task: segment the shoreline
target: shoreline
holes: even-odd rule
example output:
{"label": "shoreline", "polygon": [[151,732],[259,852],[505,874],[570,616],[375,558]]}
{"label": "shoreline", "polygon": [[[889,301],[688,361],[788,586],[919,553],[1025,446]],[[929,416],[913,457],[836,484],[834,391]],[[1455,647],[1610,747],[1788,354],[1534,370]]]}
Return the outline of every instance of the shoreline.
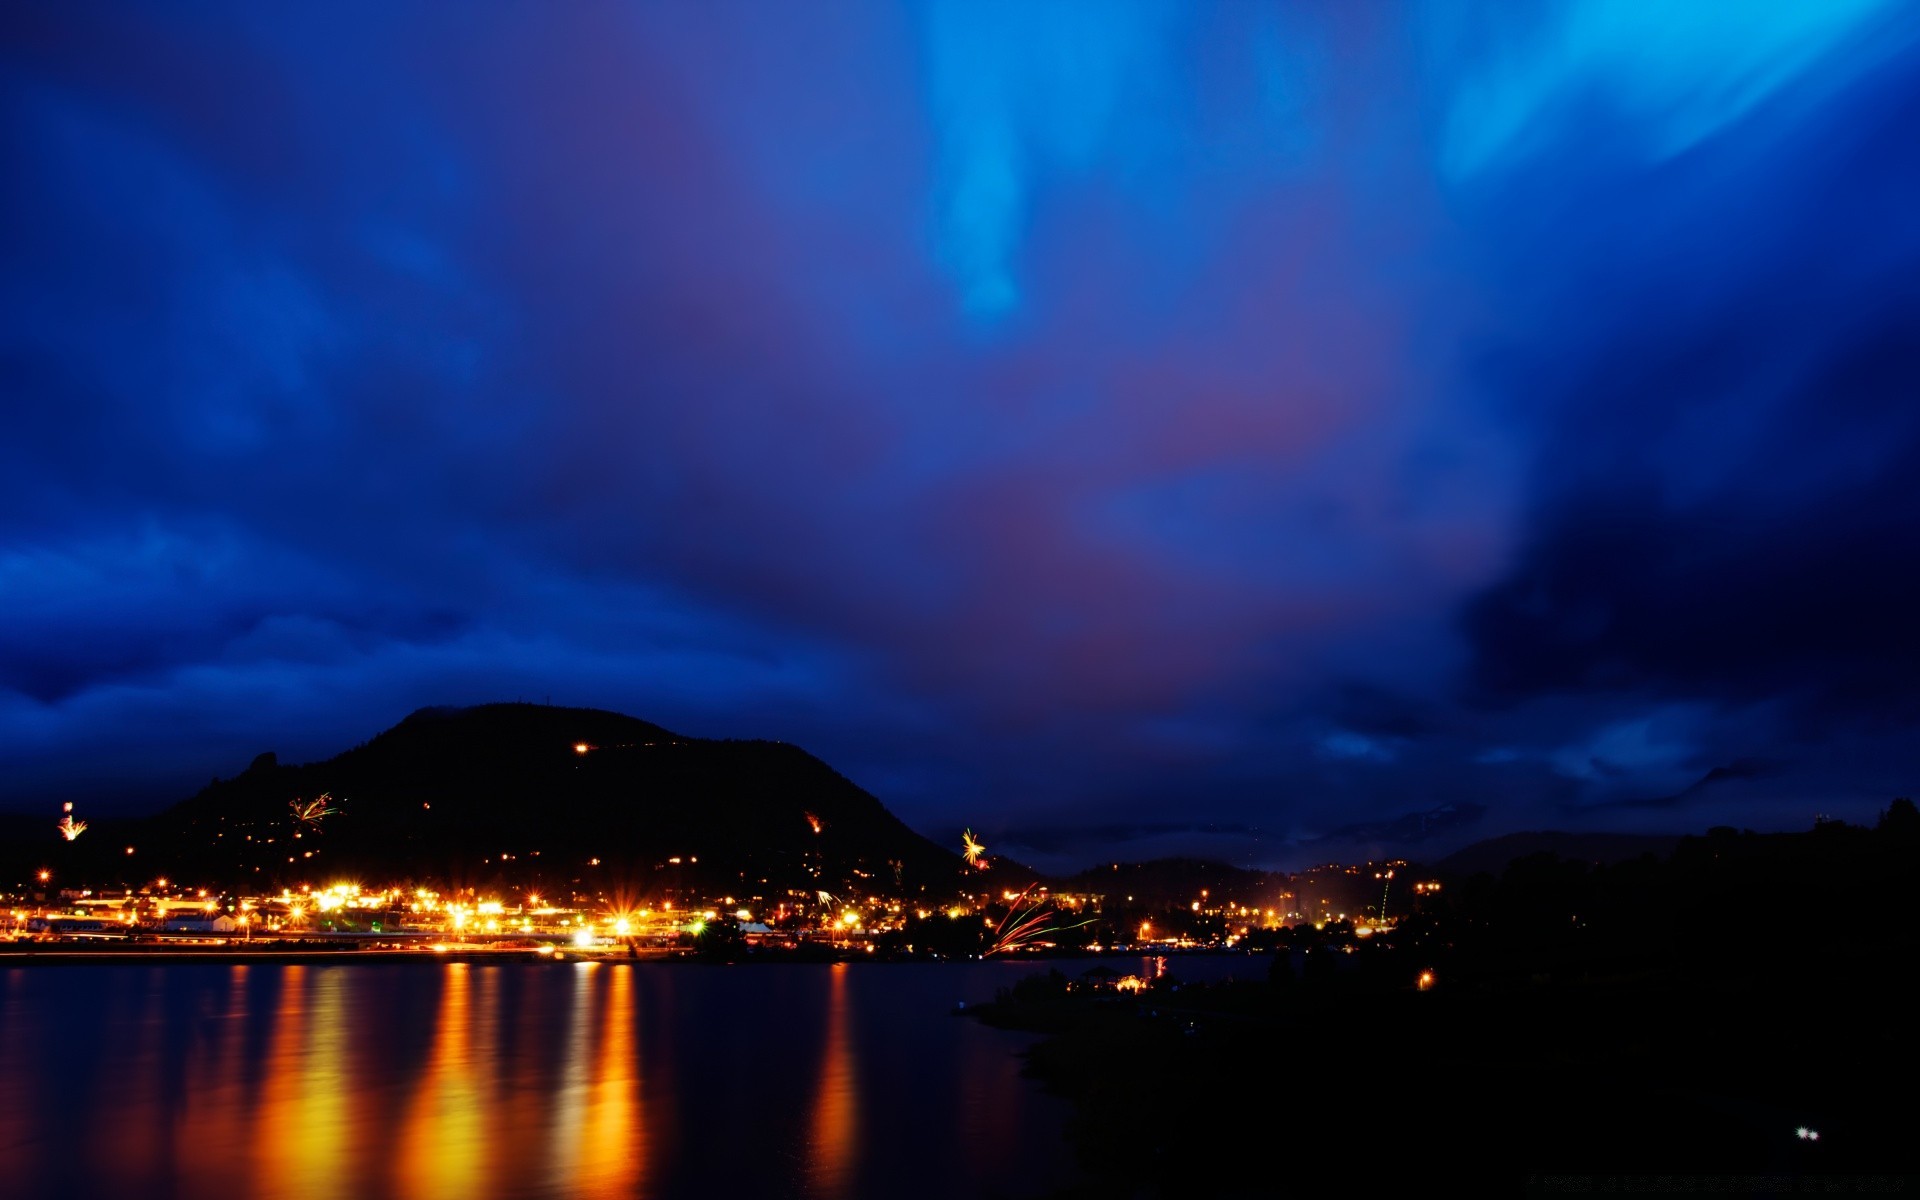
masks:
{"label": "shoreline", "polygon": [[423,948],[367,950],[356,947],[272,947],[259,950],[203,947],[81,950],[0,951],[0,970],[10,966],[105,965],[196,965],[327,962],[361,964],[488,960],[526,963],[619,962],[652,961],[689,957],[681,952],[666,950],[643,951],[641,956],[583,954],[575,951],[547,954],[524,948],[498,950],[477,946],[439,951]]}
{"label": "shoreline", "polygon": [[[691,948],[641,947],[628,951],[595,952],[559,946],[545,951],[528,947],[494,948],[484,944],[448,945],[443,949],[421,946],[373,949],[357,945],[267,945],[257,949],[243,946],[163,945],[80,947],[55,943],[26,949],[0,942],[0,969],[11,967],[79,965],[186,965],[319,963],[374,964],[462,961],[487,961],[538,964],[691,962],[721,965],[874,963],[885,964],[992,961],[979,959],[879,956],[858,952],[810,953],[763,951],[723,958],[706,957]],[[1033,964],[1110,960],[1116,958],[1174,958],[1231,955],[1236,951],[1179,950],[1110,952],[1099,954],[1035,954],[1016,957],[997,956],[1000,961]]]}

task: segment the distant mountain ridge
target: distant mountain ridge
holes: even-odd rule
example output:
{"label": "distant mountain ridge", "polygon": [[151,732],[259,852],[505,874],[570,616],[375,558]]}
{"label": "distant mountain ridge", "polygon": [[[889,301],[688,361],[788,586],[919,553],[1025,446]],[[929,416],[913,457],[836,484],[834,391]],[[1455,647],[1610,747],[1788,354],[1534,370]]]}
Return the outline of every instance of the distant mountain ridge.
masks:
{"label": "distant mountain ridge", "polygon": [[1532,831],[1512,833],[1473,843],[1432,865],[1437,873],[1460,876],[1487,872],[1499,875],[1515,859],[1538,853],[1550,853],[1562,858],[1593,863],[1611,863],[1634,859],[1649,853],[1661,858],[1671,854],[1683,838],[1679,835]]}
{"label": "distant mountain ridge", "polygon": [[1185,858],[1166,858],[1139,862],[1121,862],[1090,868],[1064,880],[1060,885],[1065,891],[1103,894],[1111,898],[1122,897],[1136,906],[1152,908],[1183,908],[1200,898],[1204,890],[1208,899],[1269,906],[1288,887],[1288,875],[1238,867],[1212,860]]}

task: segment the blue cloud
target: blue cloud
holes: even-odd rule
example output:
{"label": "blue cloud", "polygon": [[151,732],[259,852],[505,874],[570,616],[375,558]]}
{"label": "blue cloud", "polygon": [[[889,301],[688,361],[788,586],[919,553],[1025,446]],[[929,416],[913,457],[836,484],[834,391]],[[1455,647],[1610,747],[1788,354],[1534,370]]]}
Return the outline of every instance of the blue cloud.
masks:
{"label": "blue cloud", "polygon": [[1449,176],[1463,180],[1528,155],[1562,153],[1575,149],[1560,139],[1585,109],[1598,109],[1615,122],[1649,162],[1673,157],[1725,129],[1819,70],[1826,57],[1845,53],[1871,60],[1915,35],[1911,14],[1886,0],[1788,0],[1759,4],[1712,0],[1677,5],[1633,0],[1576,0],[1532,10],[1494,14],[1457,4],[1432,8],[1433,37],[1447,48],[1448,90],[1442,164]]}
{"label": "blue cloud", "polygon": [[1117,5],[1071,1],[1038,5],[999,0],[982,3],[940,0],[925,9],[928,106],[937,142],[936,239],[941,262],[954,279],[966,312],[980,318],[1000,317],[1018,307],[1023,296],[1020,254],[1038,192],[1047,182],[1073,178],[1103,167],[1113,171],[1140,145],[1141,124],[1148,121],[1169,67],[1165,57],[1174,8],[1154,2]]}
{"label": "blue cloud", "polygon": [[[1400,828],[1396,813],[1488,810],[1480,829],[1660,821],[1673,828],[1746,804],[1737,824],[1800,823],[1809,797],[1841,815],[1910,789],[1920,575],[1907,560],[1920,473],[1918,226],[1920,61],[1911,9],[1841,0],[1814,5],[1312,7],[938,4],[910,13],[471,9],[454,38],[436,6],[396,4],[323,21],[285,10],[120,6],[108,17],[34,8],[0,39],[0,132],[14,170],[0,196],[0,726],[5,805],[70,789],[149,804],[270,746],[296,758],[349,745],[416,705],[533,696],[613,706],[696,733],[804,742],[929,829],[959,821],[1095,830],[1179,828],[1165,844],[1280,859],[1320,830]],[[1691,791],[1687,781],[1757,756],[1791,767]]]}
{"label": "blue cloud", "polygon": [[1399,756],[1398,750],[1387,740],[1371,737],[1348,730],[1336,730],[1322,737],[1319,742],[1320,751],[1326,756],[1334,759],[1386,763],[1393,763]]}

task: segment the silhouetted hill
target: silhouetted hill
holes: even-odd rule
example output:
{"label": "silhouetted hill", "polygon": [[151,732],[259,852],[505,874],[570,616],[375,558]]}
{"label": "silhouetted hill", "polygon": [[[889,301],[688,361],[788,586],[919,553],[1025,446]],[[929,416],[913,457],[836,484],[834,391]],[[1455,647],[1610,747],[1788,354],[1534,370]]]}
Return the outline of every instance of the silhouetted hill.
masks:
{"label": "silhouetted hill", "polygon": [[1123,904],[1128,896],[1135,907],[1160,910],[1188,907],[1206,891],[1210,900],[1268,907],[1268,895],[1286,890],[1286,876],[1240,868],[1209,860],[1172,858],[1133,863],[1121,863],[1088,869],[1060,883],[1065,891],[1104,894],[1111,905]]}
{"label": "silhouetted hill", "polygon": [[1498,874],[1516,859],[1547,852],[1564,859],[1592,863],[1609,863],[1627,861],[1648,853],[1661,857],[1669,855],[1681,841],[1680,835],[1662,835],[1534,831],[1514,833],[1476,842],[1437,862],[1432,869],[1443,875],[1463,876],[1486,872]]}
{"label": "silhouetted hill", "polygon": [[[789,888],[834,892],[950,891],[962,880],[962,863],[897,820],[879,801],[798,747],[775,742],[695,739],[614,712],[499,703],[464,709],[422,709],[368,742],[324,762],[289,767],[263,754],[248,769],[143,822],[112,822],[66,846],[46,821],[47,854],[89,877],[116,870],[133,882],[167,872],[185,878],[248,883],[417,880],[485,887],[501,882],[626,893],[641,900],[676,886],[764,896]],[[303,826],[289,804],[330,794],[335,812]],[[138,866],[126,862],[121,840],[138,845]]]}

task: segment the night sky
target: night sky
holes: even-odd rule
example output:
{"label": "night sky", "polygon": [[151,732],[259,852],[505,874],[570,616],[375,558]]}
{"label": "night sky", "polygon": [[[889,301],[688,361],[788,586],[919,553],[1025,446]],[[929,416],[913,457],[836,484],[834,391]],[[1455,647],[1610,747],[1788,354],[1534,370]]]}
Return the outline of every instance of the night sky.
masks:
{"label": "night sky", "polygon": [[1818,813],[1863,820],[1920,778],[1920,7],[1856,0],[1553,4],[1045,5],[935,5],[11,5],[0,19],[0,810],[148,812],[273,748],[285,761],[331,756],[424,705],[523,699],[614,708],[693,734],[798,741],[941,841],[971,823],[995,849],[1051,868],[1188,851],[1274,866],[1386,852],[1428,855],[1511,829],[1805,828]]}

